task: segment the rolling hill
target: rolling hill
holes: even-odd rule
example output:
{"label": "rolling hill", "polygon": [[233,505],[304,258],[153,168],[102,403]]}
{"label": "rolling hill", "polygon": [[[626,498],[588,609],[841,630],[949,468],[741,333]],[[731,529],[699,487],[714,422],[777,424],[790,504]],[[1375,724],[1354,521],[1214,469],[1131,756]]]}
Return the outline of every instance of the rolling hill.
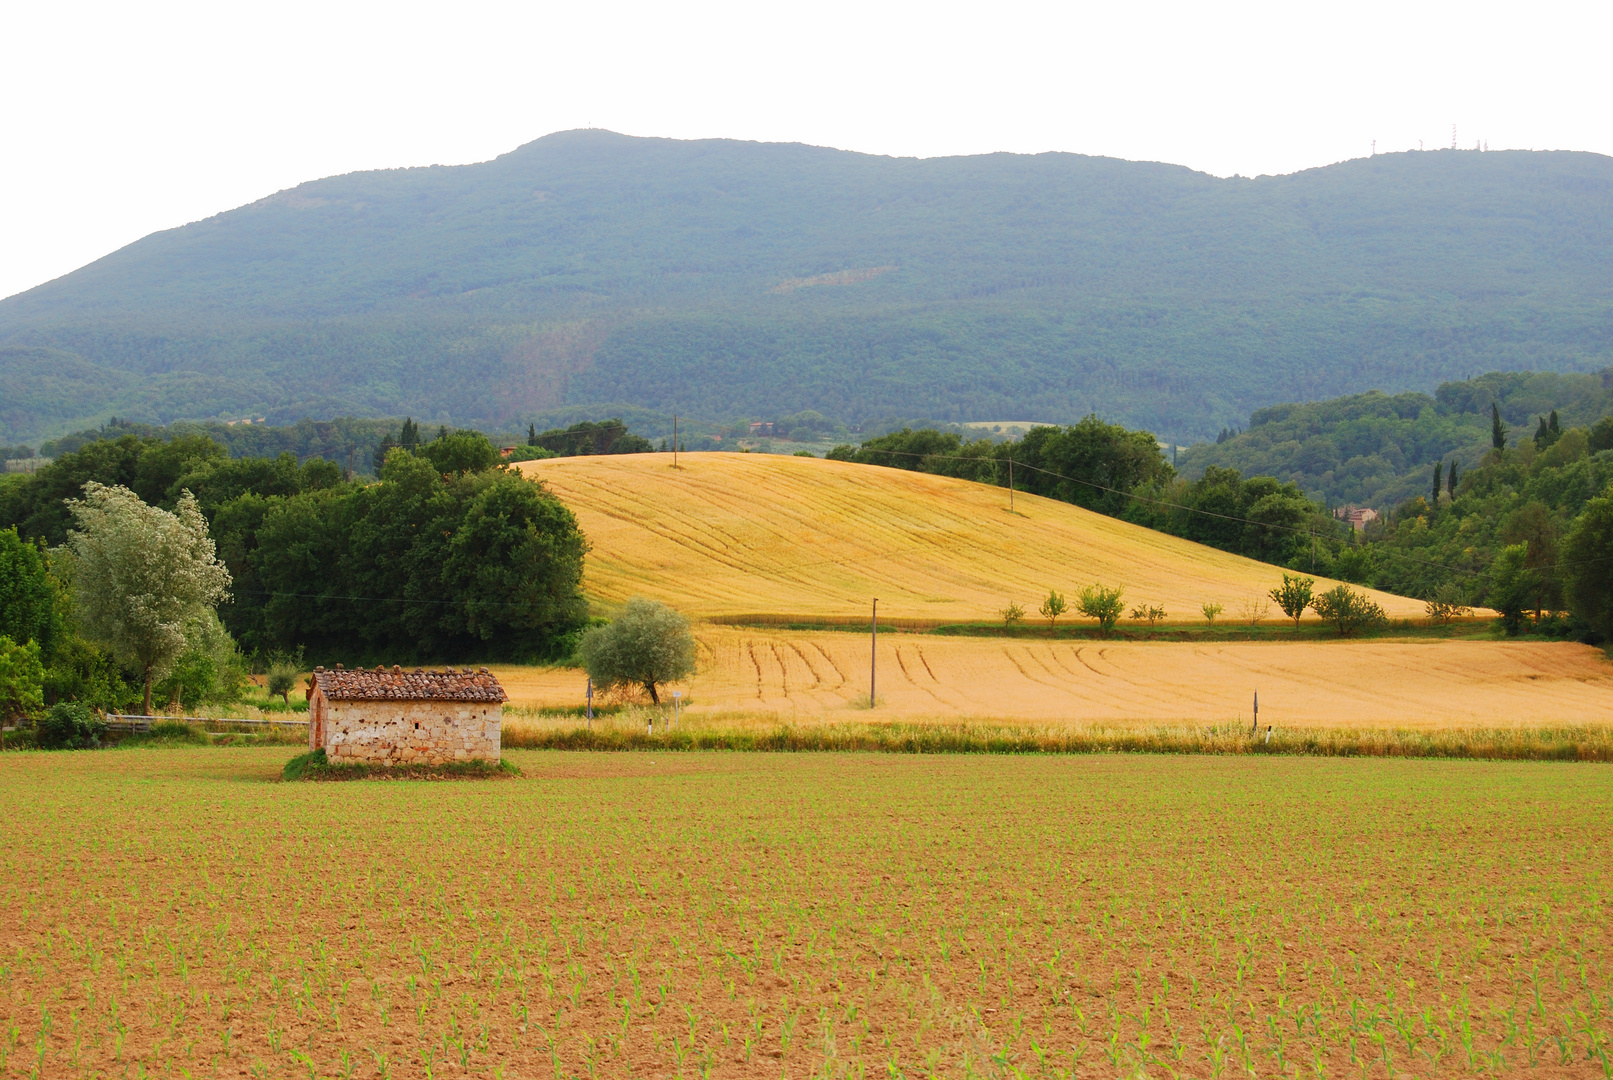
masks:
{"label": "rolling hill", "polygon": [[969,421],[1009,415],[1068,422],[1090,411],[1188,443],[1275,401],[1414,389],[1488,370],[1593,370],[1613,360],[1613,160],[1596,154],[1446,151],[1384,155],[1280,177],[1218,179],[1180,167],[1060,154],[894,159],[798,145],[640,139],[589,129],[550,135],[484,164],[360,173],[317,180],[212,218],[150,236],[60,279],[0,302],[0,442],[38,439],[120,416],[139,421],[396,415],[508,429],[540,414],[643,408],[713,419],[815,410],[851,424],[893,415]]}
{"label": "rolling hill", "polygon": [[[584,589],[593,601],[610,608],[634,595],[649,596],[700,618],[748,616],[866,619],[871,598],[879,597],[881,618],[929,623],[991,619],[1011,600],[1033,613],[1050,587],[1069,594],[1094,581],[1125,586],[1127,601],[1162,604],[1176,620],[1198,620],[1202,603],[1223,603],[1230,618],[1241,600],[1281,582],[1279,569],[1052,500],[1019,493],[1010,514],[1007,491],[962,480],[821,459],[725,453],[685,455],[675,471],[667,454],[551,459],[520,464],[523,473],[540,479],[572,510],[592,546],[585,563]],[[1374,597],[1397,619],[1424,616],[1420,602],[1377,592]]]}

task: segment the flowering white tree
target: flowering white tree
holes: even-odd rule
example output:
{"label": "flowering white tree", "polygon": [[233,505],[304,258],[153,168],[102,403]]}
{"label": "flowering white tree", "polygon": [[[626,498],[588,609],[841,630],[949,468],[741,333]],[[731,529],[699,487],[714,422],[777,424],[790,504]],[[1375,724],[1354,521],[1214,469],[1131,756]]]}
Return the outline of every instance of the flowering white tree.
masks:
{"label": "flowering white tree", "polygon": [[140,670],[144,684],[144,711],[150,715],[153,678],[162,678],[187,646],[187,627],[228,595],[229,572],[218,560],[203,516],[189,490],[183,493],[174,513],[147,505],[128,488],[89,482],[84,485],[85,498],[68,502],[77,527],[68,540],[74,559],[72,578],[76,614],[87,636],[107,646],[116,658]]}

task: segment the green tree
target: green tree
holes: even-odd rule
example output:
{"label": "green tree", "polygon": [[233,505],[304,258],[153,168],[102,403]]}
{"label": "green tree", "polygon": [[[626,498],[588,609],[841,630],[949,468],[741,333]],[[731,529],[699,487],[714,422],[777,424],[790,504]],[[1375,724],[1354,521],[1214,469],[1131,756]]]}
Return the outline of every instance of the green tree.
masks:
{"label": "green tree", "polygon": [[413,451],[420,445],[421,441],[418,425],[413,422],[412,417],[406,419],[402,427],[398,442],[399,446],[406,450]]}
{"label": "green tree", "polygon": [[1507,437],[1507,430],[1500,417],[1498,403],[1492,403],[1492,426],[1491,435],[1492,447],[1496,450],[1505,450]]}
{"label": "green tree", "polygon": [[35,715],[43,706],[44,668],[40,659],[40,647],[34,642],[19,643],[6,636],[0,636],[0,720],[13,725],[17,720]]}
{"label": "green tree", "polygon": [[1361,630],[1380,627],[1387,624],[1388,618],[1382,607],[1365,594],[1356,591],[1349,586],[1342,584],[1315,597],[1311,605],[1325,622],[1332,623],[1341,636],[1350,637]]}
{"label": "green tree", "polygon": [[1443,479],[1443,462],[1436,462],[1434,470],[1430,506],[1437,509]]}
{"label": "green tree", "polygon": [[45,656],[50,656],[62,630],[57,591],[49,575],[45,556],[39,547],[22,540],[14,527],[0,532],[0,634],[17,643],[36,642]]}
{"label": "green tree", "polygon": [[1452,459],[1447,476],[1447,492],[1450,499],[1454,500],[1456,496],[1458,468],[1457,462]]}
{"label": "green tree", "polygon": [[387,454],[393,449],[399,445],[396,436],[389,430],[383,437],[372,453],[372,468],[375,473],[379,474],[384,465]]}
{"label": "green tree", "polygon": [[77,527],[68,540],[74,559],[73,581],[75,613],[88,636],[105,645],[120,660],[140,672],[144,688],[143,707],[150,714],[153,680],[164,676],[188,646],[187,626],[211,611],[226,596],[231,577],[215,556],[215,548],[194,498],[186,491],[173,514],[148,505],[127,488],[106,486],[92,482],[85,485],[85,497],[69,506]]}
{"label": "green tree", "polygon": [[1528,565],[1528,548],[1526,544],[1518,543],[1501,548],[1491,567],[1491,582],[1487,598],[1488,604],[1499,613],[1501,622],[1508,636],[1515,636],[1521,631],[1525,617],[1539,591],[1539,574]]}
{"label": "green tree", "polygon": [[1298,575],[1291,576],[1285,572],[1282,585],[1271,590],[1268,595],[1294,622],[1296,630],[1305,611],[1312,603],[1314,579]]}
{"label": "green tree", "polygon": [[289,693],[295,688],[299,672],[295,667],[284,661],[271,665],[267,675],[267,695],[272,696],[280,696],[284,704],[289,704]]}
{"label": "green tree", "polygon": [[1080,614],[1097,620],[1101,632],[1106,636],[1111,632],[1124,611],[1123,602],[1123,586],[1109,588],[1097,582],[1082,589],[1078,599],[1077,608]]}
{"label": "green tree", "polygon": [[1065,598],[1055,590],[1051,590],[1040,606],[1039,611],[1042,616],[1048,618],[1052,629],[1058,617],[1067,611],[1067,604]]}
{"label": "green tree", "polygon": [[445,474],[478,472],[488,470],[501,461],[498,449],[481,432],[460,430],[450,433],[445,432],[418,451],[431,461],[439,472]]}
{"label": "green tree", "polygon": [[686,619],[665,605],[639,596],[628,601],[620,617],[608,625],[590,629],[583,637],[576,653],[597,689],[608,692],[621,687],[642,687],[655,703],[659,704],[659,687],[691,675],[695,667],[695,643]]}
{"label": "green tree", "polygon": [[1605,640],[1613,639],[1613,495],[1604,495],[1589,501],[1569,530],[1561,549],[1566,598],[1571,611],[1599,632]]}

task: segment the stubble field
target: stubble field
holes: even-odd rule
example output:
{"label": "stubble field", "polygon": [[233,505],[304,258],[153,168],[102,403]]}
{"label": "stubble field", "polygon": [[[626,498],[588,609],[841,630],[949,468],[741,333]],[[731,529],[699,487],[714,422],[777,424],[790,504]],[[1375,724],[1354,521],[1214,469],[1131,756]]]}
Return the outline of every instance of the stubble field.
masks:
{"label": "stubble field", "polygon": [[7,1076],[561,1077],[608,1076],[1423,1076],[1527,1070],[1541,1077],[1603,1075],[1613,1023],[1606,899],[1613,860],[1613,771],[1573,764],[1120,756],[999,758],[860,755],[514,754],[527,778],[489,783],[274,784],[284,750],[201,749],[0,756],[0,805],[9,833],[0,883],[0,1074]]}
{"label": "stubble field", "polygon": [[[1415,730],[1607,723],[1613,719],[1613,669],[1600,649],[1572,643],[1497,641],[1387,641],[1163,643],[967,638],[895,633],[881,635],[878,646],[878,709],[868,710],[870,638],[846,632],[767,631],[705,625],[697,627],[698,671],[680,688],[691,701],[690,721],[729,725],[743,718],[766,724],[819,725],[861,720],[1016,722],[1047,726],[1090,724],[1223,724],[1249,717],[1254,691],[1260,692],[1262,724],[1316,728],[1399,728]],[[575,669],[502,666],[494,668],[515,706],[534,710],[582,705],[586,675]]]}
{"label": "stubble field", "polygon": [[[542,480],[574,512],[591,544],[583,583],[590,596],[607,607],[642,594],[696,617],[772,614],[866,619],[872,597],[888,617],[934,622],[991,619],[1011,600],[1033,613],[1050,588],[1071,594],[1094,582],[1124,586],[1128,602],[1162,605],[1175,620],[1197,621],[1202,603],[1221,603],[1230,618],[1244,598],[1263,595],[1283,578],[1279,569],[1045,498],[1019,494],[1010,514],[1007,490],[945,477],[833,461],[758,454],[706,453],[682,456],[680,469],[664,454],[563,458],[521,463],[522,473]],[[1382,593],[1371,594],[1393,618],[1423,617],[1422,603]],[[1319,579],[1319,590],[1337,583]]]}

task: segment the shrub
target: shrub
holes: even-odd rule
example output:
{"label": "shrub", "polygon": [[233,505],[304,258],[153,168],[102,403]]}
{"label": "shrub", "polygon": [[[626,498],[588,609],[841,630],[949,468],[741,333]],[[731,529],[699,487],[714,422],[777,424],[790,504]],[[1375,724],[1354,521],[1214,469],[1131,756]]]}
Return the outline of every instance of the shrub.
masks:
{"label": "shrub", "polygon": [[1024,620],[1025,614],[1023,607],[1016,602],[1010,601],[1008,605],[999,612],[1006,625],[1013,626]]}
{"label": "shrub", "polygon": [[1472,614],[1472,608],[1463,603],[1459,587],[1453,583],[1446,583],[1439,588],[1434,598],[1427,601],[1425,606],[1428,615],[1431,620],[1442,625],[1447,624],[1457,617],[1464,617]]}
{"label": "shrub", "polygon": [[1111,632],[1123,611],[1123,587],[1117,586],[1111,589],[1098,582],[1083,589],[1079,596],[1078,609],[1082,615],[1097,619],[1101,632],[1106,635]]}
{"label": "shrub", "polygon": [[1311,605],[1322,619],[1333,624],[1341,636],[1348,637],[1361,630],[1380,627],[1388,624],[1388,618],[1381,606],[1364,594],[1357,592],[1347,585],[1340,585],[1314,598]]}
{"label": "shrub", "polygon": [[1296,631],[1305,611],[1312,603],[1314,579],[1302,576],[1291,576],[1285,572],[1282,585],[1271,590],[1268,595],[1294,622]]}
{"label": "shrub", "polygon": [[1161,606],[1142,604],[1132,609],[1130,617],[1134,620],[1146,620],[1151,628],[1160,620],[1166,617],[1166,610]]}
{"label": "shrub", "polygon": [[1241,601],[1239,607],[1239,614],[1249,625],[1256,626],[1266,617],[1270,609],[1270,603],[1266,598],[1257,594],[1251,594]]}
{"label": "shrub", "polygon": [[51,707],[37,724],[37,739],[40,746],[47,749],[84,749],[98,747],[107,730],[105,721],[78,702],[63,702]]}
{"label": "shrub", "polygon": [[559,456],[557,452],[536,446],[517,446],[506,456],[502,460],[506,463],[517,463],[526,461],[547,459]]}
{"label": "shrub", "polygon": [[1201,606],[1201,611],[1206,621],[1213,625],[1217,617],[1221,614],[1224,609],[1223,605],[1218,603],[1206,603]]}

